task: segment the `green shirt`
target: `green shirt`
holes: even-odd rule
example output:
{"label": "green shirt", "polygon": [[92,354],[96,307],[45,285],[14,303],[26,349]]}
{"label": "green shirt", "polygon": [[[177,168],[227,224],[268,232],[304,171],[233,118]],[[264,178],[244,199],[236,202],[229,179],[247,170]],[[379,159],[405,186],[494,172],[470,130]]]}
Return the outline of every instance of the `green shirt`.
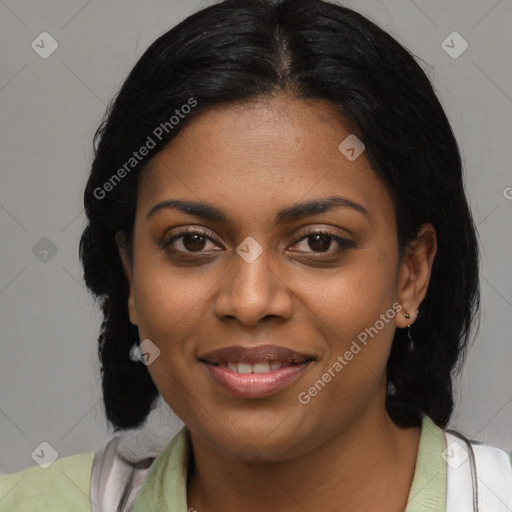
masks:
{"label": "green shirt", "polygon": [[[91,465],[94,457],[94,453],[83,453],[58,459],[47,469],[35,466],[14,474],[0,475],[0,512],[36,511],[61,512],[92,512],[89,498]],[[184,427],[157,457],[148,471],[136,500],[133,512],[187,512],[186,485],[190,440],[188,428]],[[443,431],[424,415],[415,471],[406,512],[444,512],[446,507],[446,463],[441,454],[446,448]]]}

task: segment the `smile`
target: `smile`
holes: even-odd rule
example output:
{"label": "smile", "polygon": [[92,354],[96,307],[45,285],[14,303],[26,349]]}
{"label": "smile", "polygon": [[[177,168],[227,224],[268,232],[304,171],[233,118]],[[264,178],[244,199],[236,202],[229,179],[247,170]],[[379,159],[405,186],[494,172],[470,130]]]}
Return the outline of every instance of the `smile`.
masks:
{"label": "smile", "polygon": [[259,398],[271,395],[285,388],[298,379],[309,365],[315,358],[311,355],[304,354],[285,347],[268,344],[248,347],[240,346],[232,346],[214,350],[202,355],[198,358],[199,362],[205,366],[209,375],[217,386],[232,396],[243,398]]}

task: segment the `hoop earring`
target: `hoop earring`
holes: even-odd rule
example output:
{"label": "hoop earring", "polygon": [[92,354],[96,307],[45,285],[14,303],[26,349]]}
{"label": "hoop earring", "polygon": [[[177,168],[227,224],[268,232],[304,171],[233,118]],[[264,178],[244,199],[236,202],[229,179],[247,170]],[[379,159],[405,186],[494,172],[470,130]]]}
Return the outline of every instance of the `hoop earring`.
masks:
{"label": "hoop earring", "polygon": [[[414,350],[414,341],[411,335],[411,325],[410,323],[407,327],[407,334],[409,342],[408,343],[408,350],[411,354]],[[410,313],[404,312],[404,317],[409,320],[411,317]],[[419,308],[416,312],[416,316],[418,317],[419,313]]]}

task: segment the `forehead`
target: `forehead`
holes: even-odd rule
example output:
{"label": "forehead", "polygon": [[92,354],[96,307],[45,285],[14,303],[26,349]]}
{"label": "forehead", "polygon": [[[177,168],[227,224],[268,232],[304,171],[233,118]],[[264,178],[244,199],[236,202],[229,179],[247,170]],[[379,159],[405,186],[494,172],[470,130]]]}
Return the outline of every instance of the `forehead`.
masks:
{"label": "forehead", "polygon": [[172,198],[186,198],[222,205],[248,212],[276,210],[290,203],[327,195],[341,195],[368,208],[379,209],[383,215],[394,214],[391,199],[385,187],[371,167],[364,151],[353,161],[340,148],[347,139],[356,150],[361,149],[348,122],[344,122],[333,106],[321,100],[305,100],[287,97],[251,101],[242,105],[218,105],[203,112],[189,122],[166,147],[148,163],[141,176],[138,193],[138,207],[147,212],[155,203]]}

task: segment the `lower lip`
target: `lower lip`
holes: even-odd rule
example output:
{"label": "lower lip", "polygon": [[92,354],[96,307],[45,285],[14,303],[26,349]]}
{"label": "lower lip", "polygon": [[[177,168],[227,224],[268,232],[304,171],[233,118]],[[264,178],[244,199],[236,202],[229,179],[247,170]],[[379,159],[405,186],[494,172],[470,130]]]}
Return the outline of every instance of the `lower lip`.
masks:
{"label": "lower lip", "polygon": [[296,364],[276,370],[265,373],[259,373],[241,374],[232,371],[227,368],[217,366],[213,364],[203,362],[213,379],[225,389],[235,396],[245,398],[258,398],[267,396],[276,393],[298,379],[310,362],[306,362],[301,364]]}

